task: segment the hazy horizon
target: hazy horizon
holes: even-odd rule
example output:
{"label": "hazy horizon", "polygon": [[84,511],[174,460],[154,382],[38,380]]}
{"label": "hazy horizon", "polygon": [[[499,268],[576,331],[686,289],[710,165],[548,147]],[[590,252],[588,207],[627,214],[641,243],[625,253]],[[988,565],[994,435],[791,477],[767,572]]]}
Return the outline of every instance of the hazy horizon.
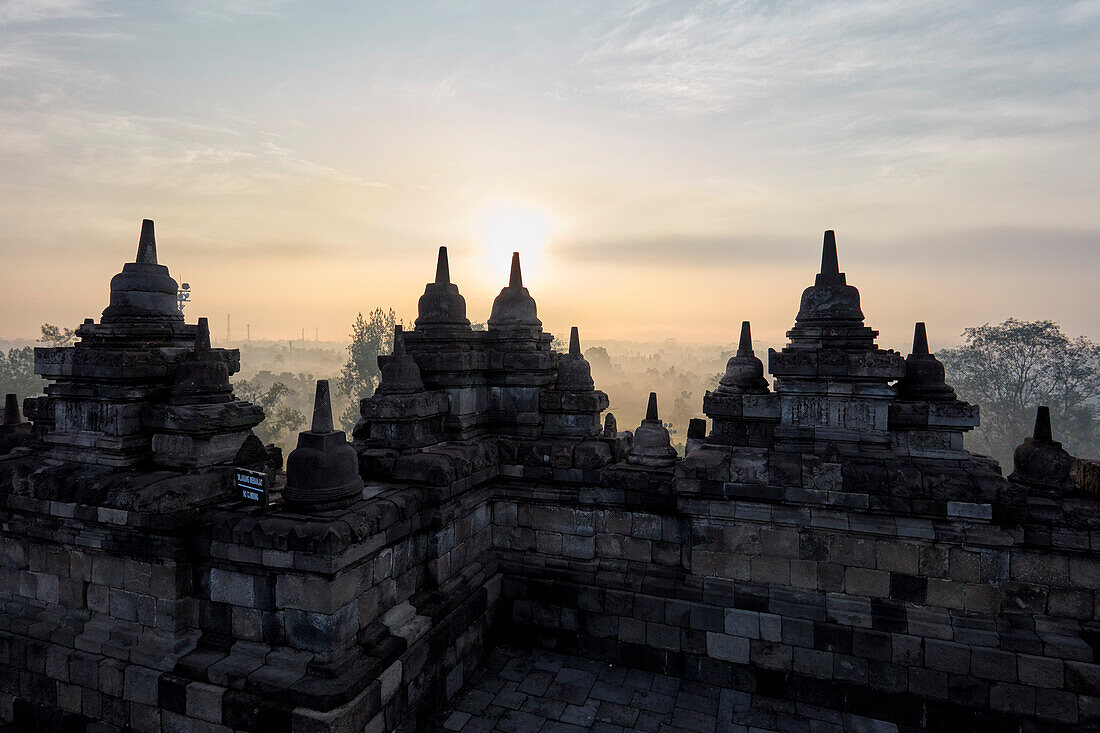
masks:
{"label": "hazy horizon", "polygon": [[1056,320],[1068,334],[1100,337],[1100,301],[1092,284],[1100,257],[1100,2],[927,2],[552,4],[435,2],[408,8],[372,3],[241,0],[168,6],[88,0],[0,1],[0,163],[4,170],[0,338],[34,337],[41,322],[73,327],[106,307],[109,280],[135,253],[141,218],[156,220],[160,261],[195,293],[185,317],[207,316],[217,334],[231,312],[235,337],[270,338],[344,340],[356,313],[382,305],[410,322],[443,243],[472,320],[486,321],[514,248],[523,252],[525,277],[546,329],[561,337],[578,324],[584,344],[609,340],[726,344],[747,318],[760,342],[780,345],[818,266],[823,229],[836,229],[841,268],[862,294],[864,312],[884,347],[907,349],[914,321],[926,321],[934,350],[959,343],[963,327],[1015,318]]}

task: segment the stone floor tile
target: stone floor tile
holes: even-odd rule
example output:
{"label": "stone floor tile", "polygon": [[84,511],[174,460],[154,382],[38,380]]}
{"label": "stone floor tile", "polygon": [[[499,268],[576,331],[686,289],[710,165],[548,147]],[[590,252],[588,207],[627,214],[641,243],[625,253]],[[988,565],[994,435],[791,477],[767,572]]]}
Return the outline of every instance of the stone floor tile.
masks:
{"label": "stone floor tile", "polygon": [[591,697],[601,700],[625,705],[631,702],[633,695],[633,689],[610,683],[601,679],[596,682],[589,693]]}
{"label": "stone floor tile", "polygon": [[597,710],[599,706],[599,702],[595,700],[589,700],[583,706],[573,705],[567,705],[559,719],[562,722],[578,725],[586,728],[592,725],[595,720]]}
{"label": "stone floor tile", "polygon": [[628,728],[633,727],[638,717],[639,711],[630,705],[604,701],[600,705],[596,714],[596,720],[602,722],[608,722]]}
{"label": "stone floor tile", "polygon": [[543,697],[529,696],[524,702],[520,710],[552,720],[559,720],[567,705],[566,703],[547,697]]}
{"label": "stone floor tile", "polygon": [[516,710],[508,710],[498,721],[494,729],[503,733],[538,733],[542,726],[547,722],[545,718]]}
{"label": "stone floor tile", "polygon": [[524,693],[535,696],[541,696],[545,695],[547,689],[554,680],[555,676],[551,672],[537,669],[531,671],[518,685],[518,690]]}
{"label": "stone floor tile", "polygon": [[554,721],[548,721],[542,728],[540,733],[587,733],[589,727]]}
{"label": "stone floor tile", "polygon": [[455,711],[443,721],[443,727],[450,731],[461,731],[468,722],[472,716],[468,713],[459,711]]}
{"label": "stone floor tile", "polygon": [[877,733],[896,733],[897,726],[809,705],[727,689],[705,684],[545,651],[506,646],[490,652],[485,664],[435,721],[429,733],[624,733],[631,731],[646,733]]}

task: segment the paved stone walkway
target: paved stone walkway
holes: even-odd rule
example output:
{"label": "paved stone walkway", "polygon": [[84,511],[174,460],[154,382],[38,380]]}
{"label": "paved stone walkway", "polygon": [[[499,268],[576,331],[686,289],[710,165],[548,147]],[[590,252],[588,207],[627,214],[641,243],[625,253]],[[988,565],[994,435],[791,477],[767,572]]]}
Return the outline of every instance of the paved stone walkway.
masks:
{"label": "paved stone walkway", "polygon": [[654,733],[837,733],[857,730],[864,733],[897,732],[895,725],[825,709],[769,698],[571,656],[513,646],[501,646],[492,652],[480,673],[452,701],[451,706],[437,717],[432,733],[481,733],[491,731],[510,733],[622,733],[627,730]]}

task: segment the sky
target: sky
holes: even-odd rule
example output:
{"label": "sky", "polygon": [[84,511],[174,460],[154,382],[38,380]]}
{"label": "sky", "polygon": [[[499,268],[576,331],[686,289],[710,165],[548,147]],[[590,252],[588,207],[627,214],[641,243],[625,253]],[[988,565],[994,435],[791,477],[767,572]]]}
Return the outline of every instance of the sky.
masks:
{"label": "sky", "polygon": [[836,229],[841,268],[861,291],[864,311],[885,347],[907,348],[915,320],[927,321],[933,348],[959,343],[963,327],[1012,318],[1057,320],[1069,334],[1100,338],[1100,0],[984,0],[756,2],[388,2],[0,0],[0,337],[34,336],[42,322],[73,326],[107,306],[109,278],[134,257],[142,218],[155,219],[161,262],[194,292],[186,317],[210,316],[217,338],[229,313],[238,337],[248,323],[253,338],[345,338],[356,313],[383,305],[410,322],[441,243],[450,249],[452,274],[475,321],[483,321],[506,278],[510,251],[521,250],[525,277],[547,330],[563,335],[575,324],[584,338],[735,342],[741,320],[752,320],[755,338],[779,345],[818,266],[823,229]]}

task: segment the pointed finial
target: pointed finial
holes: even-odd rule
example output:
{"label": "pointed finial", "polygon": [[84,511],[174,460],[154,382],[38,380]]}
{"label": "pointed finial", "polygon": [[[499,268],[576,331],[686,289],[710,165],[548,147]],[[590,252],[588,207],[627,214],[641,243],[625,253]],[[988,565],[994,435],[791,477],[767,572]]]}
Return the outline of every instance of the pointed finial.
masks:
{"label": "pointed finial", "polygon": [[568,354],[572,356],[580,356],[581,353],[579,339],[579,331],[577,326],[573,326],[571,329]]}
{"label": "pointed finial", "polygon": [[694,439],[706,439],[706,420],[701,418],[690,418],[686,437]]}
{"label": "pointed finial", "polygon": [[393,356],[405,356],[406,354],[403,330],[403,326],[399,324],[395,324],[394,328],[393,345]]}
{"label": "pointed finial", "polygon": [[15,425],[21,422],[18,400],[16,394],[12,393],[8,393],[5,397],[3,425]]}
{"label": "pointed finial", "polygon": [[448,254],[446,246],[440,246],[439,248],[435,281],[438,284],[446,284],[450,283]]}
{"label": "pointed finial", "polygon": [[926,332],[926,327],[924,322],[917,322],[915,325],[914,337],[912,349],[912,354],[920,356],[923,355],[929,355],[929,350]]}
{"label": "pointed finial", "polygon": [[649,396],[648,405],[645,419],[648,421],[651,420],[659,420],[658,414],[657,397],[656,392],[651,392]]}
{"label": "pointed finial", "polygon": [[512,256],[509,287],[515,288],[519,288],[523,287],[520,263],[519,252],[513,252]]}
{"label": "pointed finial", "polygon": [[754,356],[751,341],[750,321],[743,321],[742,323],[739,343],[737,353],[738,357]]}
{"label": "pointed finial", "polygon": [[839,275],[839,269],[838,260],[834,230],[826,230],[824,234],[824,238],[820,273],[823,275]]}
{"label": "pointed finial", "polygon": [[135,261],[138,264],[145,264],[154,265],[158,264],[153,220],[145,219],[142,223],[142,227],[139,241],[139,245]]}
{"label": "pointed finial", "polygon": [[207,317],[199,317],[196,331],[195,348],[196,351],[206,351],[211,348],[209,326]]}
{"label": "pointed finial", "polygon": [[1040,442],[1053,442],[1049,410],[1049,406],[1039,406],[1037,410],[1033,435],[1034,440]]}
{"label": "pointed finial", "polygon": [[312,421],[311,432],[318,433],[326,433],[333,432],[333,421],[328,380],[317,380],[314,411]]}

